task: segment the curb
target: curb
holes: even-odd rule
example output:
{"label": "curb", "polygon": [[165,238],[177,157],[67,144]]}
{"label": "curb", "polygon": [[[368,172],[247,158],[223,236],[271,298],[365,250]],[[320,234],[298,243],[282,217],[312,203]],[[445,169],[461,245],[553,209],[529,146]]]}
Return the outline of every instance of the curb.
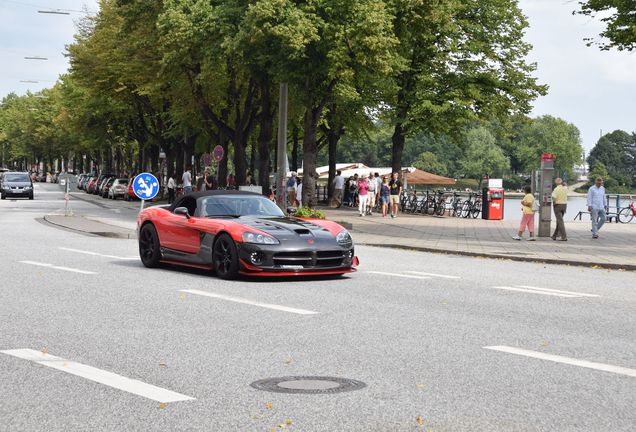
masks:
{"label": "curb", "polygon": [[128,233],[119,232],[103,231],[87,231],[73,228],[69,226],[56,223],[48,219],[49,215],[45,215],[43,219],[44,222],[53,226],[58,227],[80,233],[94,235],[102,237],[110,238],[125,239],[136,239],[137,237],[136,232]]}
{"label": "curb", "polygon": [[596,263],[586,263],[579,261],[574,261],[558,259],[535,258],[531,258],[512,255],[503,255],[461,251],[455,251],[440,249],[392,244],[382,244],[362,242],[357,242],[354,244],[376,247],[388,248],[413,251],[442,254],[493,259],[503,259],[511,261],[561,265],[565,265],[590,268],[615,270],[636,271],[636,265],[626,264]]}

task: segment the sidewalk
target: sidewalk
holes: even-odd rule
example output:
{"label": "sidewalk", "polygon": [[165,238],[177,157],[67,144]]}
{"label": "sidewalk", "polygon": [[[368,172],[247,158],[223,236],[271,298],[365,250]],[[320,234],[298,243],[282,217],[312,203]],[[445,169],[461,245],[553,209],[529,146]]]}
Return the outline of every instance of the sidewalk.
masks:
{"label": "sidewalk", "polygon": [[335,209],[321,208],[330,220],[344,223],[352,227],[350,231],[354,240],[358,244],[485,257],[563,264],[591,266],[636,270],[636,224],[606,223],[601,230],[599,239],[592,240],[589,221],[572,222],[571,217],[566,218],[567,242],[554,241],[550,238],[537,238],[537,242],[517,241],[512,239],[518,229],[519,221],[488,221],[480,219],[470,219],[400,214],[396,219],[384,218],[380,215],[360,217],[354,209]]}
{"label": "sidewalk", "polygon": [[118,226],[109,221],[109,223],[104,223],[100,221],[79,216],[49,215],[44,216],[45,221],[53,225],[67,229],[84,233],[113,238],[128,239],[136,239],[136,231],[130,227]]}

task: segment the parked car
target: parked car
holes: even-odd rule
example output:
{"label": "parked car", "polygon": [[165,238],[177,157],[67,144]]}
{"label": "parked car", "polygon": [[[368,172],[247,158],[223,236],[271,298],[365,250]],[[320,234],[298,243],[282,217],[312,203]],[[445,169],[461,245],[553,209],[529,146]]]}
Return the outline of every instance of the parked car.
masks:
{"label": "parked car", "polygon": [[22,172],[5,172],[0,181],[0,198],[3,200],[9,197],[24,197],[33,200],[34,198],[33,183],[28,173]]}
{"label": "parked car", "polygon": [[110,178],[114,178],[116,176],[112,174],[101,174],[99,178],[97,184],[96,189],[93,194],[100,195],[101,195],[103,186],[105,185]]}
{"label": "parked car", "polygon": [[124,199],[128,191],[128,187],[129,179],[125,178],[118,178],[120,179],[115,179],[110,188],[108,192],[108,198],[115,200],[119,197]]}
{"label": "parked car", "polygon": [[94,193],[95,187],[96,189],[96,185],[98,178],[99,177],[92,176],[87,182],[85,189],[86,192],[90,194]]}
{"label": "parked car", "polygon": [[113,183],[117,180],[116,177],[112,177],[107,179],[101,189],[100,196],[103,198],[108,198],[108,194]]}
{"label": "parked car", "polygon": [[134,178],[131,178],[128,183],[127,188],[127,192],[124,197],[124,200],[129,201],[133,201],[138,199],[134,192],[133,185]]}

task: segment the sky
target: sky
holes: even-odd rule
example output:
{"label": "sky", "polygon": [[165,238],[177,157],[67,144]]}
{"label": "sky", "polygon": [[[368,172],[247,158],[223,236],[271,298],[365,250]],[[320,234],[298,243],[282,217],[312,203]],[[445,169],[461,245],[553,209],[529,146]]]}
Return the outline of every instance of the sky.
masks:
{"label": "sky", "polygon": [[[636,53],[605,51],[585,45],[584,38],[597,36],[603,28],[599,21],[586,17],[571,15],[577,4],[577,0],[520,0],[519,4],[530,23],[525,39],[534,46],[528,60],[537,63],[538,68],[535,74],[541,83],[550,86],[548,95],[536,100],[532,116],[550,115],[562,118],[577,126],[581,132],[582,143],[587,153],[595,144],[601,134],[620,129],[630,132],[636,131],[635,107],[636,95]],[[85,8],[93,12],[98,9],[98,0],[0,0],[0,99],[11,92],[22,94],[52,86],[60,74],[67,70],[69,61],[63,56],[65,45],[72,42],[76,23],[83,15],[81,11]],[[60,9],[74,11],[67,15],[39,14],[38,10]],[[44,56],[48,61],[26,60],[24,56]],[[37,80],[39,83],[21,83],[20,80]]]}

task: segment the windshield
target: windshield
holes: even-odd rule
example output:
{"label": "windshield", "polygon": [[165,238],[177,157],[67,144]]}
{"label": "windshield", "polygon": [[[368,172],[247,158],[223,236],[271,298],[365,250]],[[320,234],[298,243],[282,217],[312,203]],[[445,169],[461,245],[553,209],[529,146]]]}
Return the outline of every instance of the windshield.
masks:
{"label": "windshield", "polygon": [[30,182],[30,178],[29,178],[28,174],[23,174],[19,173],[21,174],[5,174],[3,178],[7,182]]}
{"label": "windshield", "polygon": [[203,217],[236,216],[279,217],[284,217],[283,213],[273,202],[262,196],[250,195],[220,195],[202,198],[201,207],[201,212]]}

